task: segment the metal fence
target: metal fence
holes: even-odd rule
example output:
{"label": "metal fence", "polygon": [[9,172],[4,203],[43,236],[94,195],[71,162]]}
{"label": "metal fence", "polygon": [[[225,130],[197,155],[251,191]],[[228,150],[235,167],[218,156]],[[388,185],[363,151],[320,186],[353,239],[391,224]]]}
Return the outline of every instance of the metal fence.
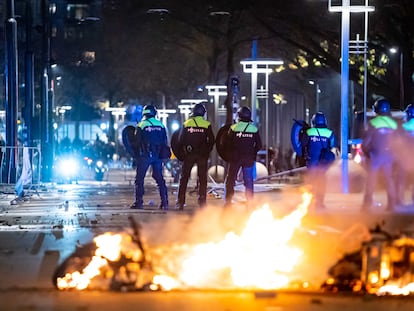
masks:
{"label": "metal fence", "polygon": [[22,146],[17,147],[3,146],[0,149],[0,186],[15,186],[18,182],[22,184],[23,187],[29,188],[40,184],[41,155],[40,148],[36,147],[26,147]]}

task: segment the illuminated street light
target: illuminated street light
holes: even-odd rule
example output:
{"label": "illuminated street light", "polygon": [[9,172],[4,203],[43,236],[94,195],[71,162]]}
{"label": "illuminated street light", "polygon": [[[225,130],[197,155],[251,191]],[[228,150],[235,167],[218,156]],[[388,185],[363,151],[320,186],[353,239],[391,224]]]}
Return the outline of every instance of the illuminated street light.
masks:
{"label": "illuminated street light", "polygon": [[167,120],[170,114],[174,114],[176,113],[176,109],[157,109],[157,114],[164,126],[167,128]]}
{"label": "illuminated street light", "polygon": [[359,38],[359,34],[356,35],[356,40],[351,40],[350,43],[349,47],[350,49],[349,53],[358,55],[362,53],[364,56],[364,76],[363,85],[364,89],[363,93],[364,97],[363,104],[363,113],[364,121],[363,119],[364,128],[366,128],[367,124],[367,112],[366,114],[367,106],[367,56],[368,52],[367,29],[367,18],[366,16],[365,23],[365,40],[360,40]]}
{"label": "illuminated street light", "polygon": [[349,192],[348,177],[348,103],[349,81],[349,43],[350,21],[350,13],[364,13],[367,21],[368,12],[372,12],[376,9],[372,6],[368,5],[369,0],[365,0],[365,5],[351,5],[351,0],[342,0],[342,5],[332,5],[330,0],[328,1],[328,10],[331,12],[341,12],[342,16],[341,27],[341,147],[342,169],[342,186],[344,194]]}
{"label": "illuminated street light", "polygon": [[315,87],[315,105],[316,103],[315,108],[316,112],[319,112],[319,106],[320,98],[319,94],[321,93],[321,90],[318,82],[313,80],[309,80],[308,83],[313,86]]}
{"label": "illuminated street light", "polygon": [[105,111],[111,112],[111,116],[112,114],[115,118],[116,122],[117,123],[112,125],[114,130],[116,130],[115,126],[118,126],[117,122],[124,122],[124,117],[126,114],[126,108],[124,107],[108,107],[104,109],[106,110]]}
{"label": "illuminated street light", "polygon": [[223,85],[206,85],[205,87],[208,91],[208,95],[213,97],[214,99],[214,122],[213,120],[214,128],[214,132],[217,133],[219,126],[218,122],[219,124],[218,112],[220,96],[227,96],[227,86]]}
{"label": "illuminated street light", "polygon": [[[56,138],[59,142],[59,138],[62,137],[68,136],[67,131],[68,133],[68,127],[65,123],[65,113],[68,111],[72,110],[72,106],[68,105],[64,105],[62,106],[57,106],[55,110],[55,114],[60,120],[59,124],[55,122],[53,124],[53,129],[58,131],[56,134]],[[57,129],[60,128],[60,130]],[[61,126],[58,125],[60,124]]]}
{"label": "illuminated street light", "polygon": [[124,107],[109,107],[105,108],[105,111],[111,112],[112,115],[117,116],[121,116],[126,114],[126,108]]}
{"label": "illuminated street light", "polygon": [[[118,130],[119,128],[119,124],[124,122],[124,120],[126,113],[126,108],[124,107],[107,107],[106,106],[105,111],[112,113],[111,114],[115,119],[117,121],[112,124],[111,119],[112,121],[111,117],[109,123],[113,125],[111,126],[113,127],[108,129],[110,130],[110,131],[114,130],[116,135],[115,137],[119,136]],[[118,154],[118,139],[115,139],[115,142],[116,154]],[[101,126],[106,126],[106,123],[102,123],[100,127],[103,131],[107,130],[108,128],[104,128]]]}
{"label": "illuminated street light", "polygon": [[[218,133],[219,127],[220,129],[219,118],[219,106],[220,96],[227,96],[228,92],[227,91],[227,86],[225,85],[206,85],[205,87],[208,91],[208,95],[213,97],[214,99],[214,118],[212,123],[213,125],[213,131],[214,133]],[[218,154],[216,150],[214,149],[212,153],[213,165],[215,168],[215,176],[218,176]]]}
{"label": "illuminated street light", "polygon": [[180,100],[181,104],[177,106],[179,107],[180,113],[184,115],[184,120],[186,120],[188,119],[190,114],[191,114],[191,110],[193,106],[194,105],[198,103],[208,102],[207,99],[182,99]]}
{"label": "illuminated street light", "polygon": [[[400,51],[399,56],[399,93],[400,91],[399,95],[400,109],[403,110],[404,108],[404,85],[403,72],[404,64],[403,53],[404,52]],[[390,53],[395,54],[396,54],[399,52],[398,48],[393,47],[389,49]]]}
{"label": "illuminated street light", "polygon": [[[283,61],[279,60],[267,59],[246,59],[239,62],[243,67],[243,72],[251,74],[251,106],[252,118],[253,122],[256,122],[256,101],[258,96],[257,94],[257,77],[258,73],[265,73],[265,89],[260,89],[259,91],[260,95],[259,96],[265,98],[266,102],[266,107],[265,134],[266,132],[265,140],[266,148],[269,148],[269,102],[268,98],[269,90],[269,75],[274,71],[268,66],[278,66],[283,64]],[[268,154],[266,151],[266,166],[268,162]],[[281,142],[277,142],[278,144]]]}
{"label": "illuminated street light", "polygon": [[66,105],[62,106],[56,108],[58,108],[57,110],[58,114],[63,114],[67,111],[72,109],[72,106]]}
{"label": "illuminated street light", "polygon": [[[251,73],[251,102],[252,120],[256,123],[256,110],[257,88],[257,73],[266,73],[266,93],[268,94],[268,75],[274,71],[268,66],[274,65],[275,66],[282,65],[283,61],[279,60],[265,59],[246,59],[239,62],[243,67],[243,72],[247,73]],[[268,103],[265,105],[268,106]]]}

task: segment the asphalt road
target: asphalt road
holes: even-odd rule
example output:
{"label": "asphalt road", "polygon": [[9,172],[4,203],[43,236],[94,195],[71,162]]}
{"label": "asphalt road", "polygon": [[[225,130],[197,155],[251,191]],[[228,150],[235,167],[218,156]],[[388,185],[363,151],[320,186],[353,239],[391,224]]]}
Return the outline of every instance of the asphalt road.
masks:
{"label": "asphalt road", "polygon": [[252,292],[211,292],[205,291],[191,292],[180,292],[154,293],[142,292],[136,293],[100,292],[91,291],[77,292],[41,291],[27,291],[12,290],[5,292],[0,292],[1,305],[0,310],[15,311],[37,310],[42,311],[71,311],[80,310],[84,311],[101,310],[107,311],[130,310],[161,311],[169,310],[196,311],[301,311],[388,311],[413,311],[414,302],[412,298],[379,298],[368,296],[358,297],[350,296],[273,292],[258,293]]}
{"label": "asphalt road", "polygon": [[[159,200],[156,187],[150,177],[146,183],[145,210],[132,210],[128,208],[133,198],[132,173],[119,172],[102,182],[82,181],[77,185],[58,185],[50,184],[30,192],[28,200],[16,205],[10,205],[14,193],[4,191],[0,198],[0,310],[121,310],[225,310],[361,310],[412,310],[413,302],[410,298],[389,298],[324,295],[314,291],[303,293],[266,293],[262,295],[252,292],[207,291],[139,292],[59,291],[54,288],[52,277],[58,265],[73,252],[76,246],[90,243],[95,236],[108,231],[122,231],[130,227],[129,216],[133,217],[142,227],[142,235],[149,247],[214,239],[238,228],[255,207],[267,202],[275,215],[284,215],[295,209],[301,201],[302,184],[289,185],[276,183],[256,185],[255,202],[245,202],[241,186],[235,194],[235,205],[229,210],[223,209],[222,184],[210,184],[210,193],[207,209],[197,208],[194,185],[190,185],[185,211],[161,211],[157,209]],[[411,206],[407,206],[393,213],[384,212],[385,195],[382,191],[376,194],[377,206],[370,214],[362,214],[359,210],[362,192],[344,194],[331,190],[326,197],[326,211],[310,210],[304,219],[297,238],[305,242],[304,250],[307,256],[304,264],[298,268],[298,274],[304,280],[311,282],[317,288],[319,283],[326,278],[328,269],[342,255],[358,247],[370,228],[380,223],[389,232],[414,231],[414,214]],[[169,181],[170,203],[174,202],[177,185]]]}

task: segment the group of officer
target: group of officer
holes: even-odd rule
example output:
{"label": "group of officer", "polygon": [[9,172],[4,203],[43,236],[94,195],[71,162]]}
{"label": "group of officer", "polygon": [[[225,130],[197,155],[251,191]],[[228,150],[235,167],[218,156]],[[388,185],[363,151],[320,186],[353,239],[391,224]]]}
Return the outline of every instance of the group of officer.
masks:
{"label": "group of officer", "polygon": [[[411,200],[414,204],[414,164],[411,153],[414,147],[414,105],[410,103],[405,110],[406,116],[404,122],[399,122],[391,116],[391,103],[385,98],[376,100],[373,106],[375,117],[369,120],[362,136],[362,148],[365,158],[364,164],[367,174],[364,194],[361,209],[363,211],[370,211],[373,207],[373,197],[378,181],[382,180],[386,187],[387,198],[386,211],[394,211],[397,206],[404,206],[405,192],[409,182]],[[312,208],[317,209],[323,209],[326,184],[326,172],[329,166],[321,162],[321,149],[327,149],[338,148],[334,132],[328,128],[325,116],[321,111],[312,116],[311,127],[305,128],[301,141],[307,168],[306,179],[305,181],[313,194]]]}
{"label": "group of officer", "polygon": [[[225,152],[219,153],[228,164],[225,180],[225,206],[231,206],[234,193],[234,187],[239,171],[242,170],[246,199],[253,198],[254,168],[257,152],[263,147],[258,129],[251,120],[251,110],[247,107],[240,107],[237,113],[238,119],[235,123],[223,128],[225,130],[217,142],[210,123],[206,118],[206,107],[201,103],[194,105],[189,119],[185,121],[177,134],[176,148],[182,159],[182,169],[176,201],[175,208],[182,211],[185,207],[187,186],[193,166],[197,164],[198,190],[198,203],[200,207],[206,206],[207,190],[208,159],[215,143],[225,147]],[[374,192],[380,173],[383,173],[387,194],[387,203],[386,210],[392,211],[399,205],[404,204],[404,196],[407,182],[414,169],[411,159],[411,154],[402,152],[414,146],[414,105],[410,104],[406,109],[406,120],[400,125],[391,115],[391,109],[389,101],[385,99],[378,99],[373,106],[376,116],[369,121],[363,135],[362,146],[366,161],[367,178],[362,206],[362,210],[372,209]],[[169,209],[168,193],[163,173],[163,162],[170,158],[171,154],[164,125],[156,117],[157,111],[153,105],[146,105],[143,110],[143,117],[128,140],[136,163],[135,192],[135,202],[129,207],[136,209],[143,209],[144,179],[149,167],[152,166],[152,176],[157,184],[161,200],[159,209]],[[337,149],[337,142],[333,131],[328,128],[325,115],[320,111],[312,116],[311,127],[306,128],[301,138],[307,169],[306,184],[310,186],[313,193],[313,205],[315,209],[324,208],[324,198],[326,185],[325,176],[329,164],[323,163],[321,156],[323,150]],[[414,202],[414,186],[411,186],[411,198]]]}
{"label": "group of officer", "polygon": [[[401,123],[391,116],[391,107],[390,102],[386,99],[380,99],[375,102],[373,108],[377,116],[369,121],[367,128],[363,137],[362,146],[363,151],[367,159],[366,163],[367,175],[367,179],[362,207],[363,211],[371,210],[373,203],[373,194],[381,172],[383,174],[387,195],[387,200],[386,211],[393,211],[396,207],[404,205],[405,192],[408,180],[414,171],[414,166],[412,163],[411,151],[414,146],[414,104],[408,105],[405,110],[405,118]],[[411,200],[414,201],[414,189],[411,184]]]}
{"label": "group of officer", "polygon": [[[130,209],[143,209],[144,181],[148,168],[152,167],[152,175],[158,186],[161,201],[159,208],[165,210],[169,209],[168,193],[163,173],[163,162],[171,157],[165,126],[156,118],[157,111],[153,105],[148,105],[143,108],[143,117],[135,129],[131,126],[125,128],[123,132],[124,142],[126,148],[134,158],[136,165],[136,172],[134,194],[135,200]],[[206,120],[206,107],[201,103],[194,105],[189,119],[184,122],[177,134],[176,151],[182,158],[182,172],[180,178],[175,208],[182,211],[185,207],[187,186],[193,166],[197,164],[198,186],[198,203],[200,207],[206,206],[207,186],[208,159],[216,141],[210,121]],[[238,112],[238,120],[227,128],[220,139],[221,143],[226,146],[226,160],[229,164],[225,184],[225,206],[231,205],[234,192],[234,187],[239,169],[243,170],[243,179],[246,190],[246,198],[251,199],[253,195],[253,168],[257,153],[262,147],[261,139],[257,128],[251,120],[251,110],[247,107],[239,107]]]}

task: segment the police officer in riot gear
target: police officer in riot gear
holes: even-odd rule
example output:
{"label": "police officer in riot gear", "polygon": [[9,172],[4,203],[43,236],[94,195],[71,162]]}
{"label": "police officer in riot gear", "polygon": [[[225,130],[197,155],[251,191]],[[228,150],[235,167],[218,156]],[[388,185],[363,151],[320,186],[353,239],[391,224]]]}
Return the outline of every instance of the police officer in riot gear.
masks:
{"label": "police officer in riot gear", "polygon": [[408,183],[410,194],[411,204],[414,204],[414,165],[412,159],[412,151],[414,147],[414,104],[410,104],[405,108],[406,117],[399,130],[397,144],[393,145],[393,149],[399,151],[396,153],[397,171],[396,182],[397,190],[397,204],[402,206],[404,203],[405,191]]}
{"label": "police officer in riot gear", "polygon": [[254,191],[254,175],[254,166],[257,152],[262,148],[262,144],[258,129],[253,123],[251,119],[251,112],[249,108],[245,106],[239,108],[237,112],[238,118],[238,122],[230,126],[225,138],[227,151],[229,152],[228,170],[225,180],[225,206],[229,206],[231,205],[234,192],[234,187],[240,167],[243,173],[243,178],[245,189],[245,195],[247,200],[252,199]]}
{"label": "police officer in riot gear", "polygon": [[306,130],[302,138],[302,145],[304,149],[304,156],[307,168],[307,173],[306,175],[307,183],[311,188],[313,195],[313,200],[312,204],[315,209],[324,209],[324,199],[326,187],[326,172],[329,166],[322,163],[321,154],[323,150],[331,150],[332,148],[336,148],[336,139],[332,130],[327,127],[327,120],[324,113],[318,112],[312,116],[311,123],[311,127]]}
{"label": "police officer in riot gear", "polygon": [[390,211],[394,210],[396,203],[396,191],[393,176],[393,169],[395,161],[392,145],[397,137],[398,124],[391,116],[390,102],[383,98],[376,101],[373,108],[377,116],[368,122],[368,126],[363,136],[362,147],[364,153],[367,159],[367,177],[364,197],[362,207],[363,212],[369,210],[373,204],[373,194],[381,170],[385,179],[387,191],[387,205],[386,210]]}
{"label": "police officer in riot gear", "polygon": [[152,168],[152,176],[158,185],[161,201],[159,208],[166,210],[168,209],[168,194],[166,184],[163,175],[163,160],[169,157],[168,152],[165,152],[165,150],[169,151],[167,137],[165,128],[161,121],[155,118],[157,113],[156,108],[152,105],[146,105],[143,109],[143,119],[137,124],[136,140],[137,138],[136,163],[135,192],[135,202],[129,207],[133,209],[143,209],[144,179],[150,165]]}
{"label": "police officer in riot gear", "polygon": [[205,106],[201,103],[197,103],[192,109],[192,112],[190,118],[184,122],[179,134],[178,143],[182,149],[184,156],[176,203],[176,209],[183,210],[185,204],[187,184],[191,173],[192,167],[196,164],[197,166],[198,184],[198,203],[200,207],[205,206],[207,193],[207,179],[208,161],[209,155],[214,145],[214,135],[211,124],[210,122],[204,119],[206,112]]}

